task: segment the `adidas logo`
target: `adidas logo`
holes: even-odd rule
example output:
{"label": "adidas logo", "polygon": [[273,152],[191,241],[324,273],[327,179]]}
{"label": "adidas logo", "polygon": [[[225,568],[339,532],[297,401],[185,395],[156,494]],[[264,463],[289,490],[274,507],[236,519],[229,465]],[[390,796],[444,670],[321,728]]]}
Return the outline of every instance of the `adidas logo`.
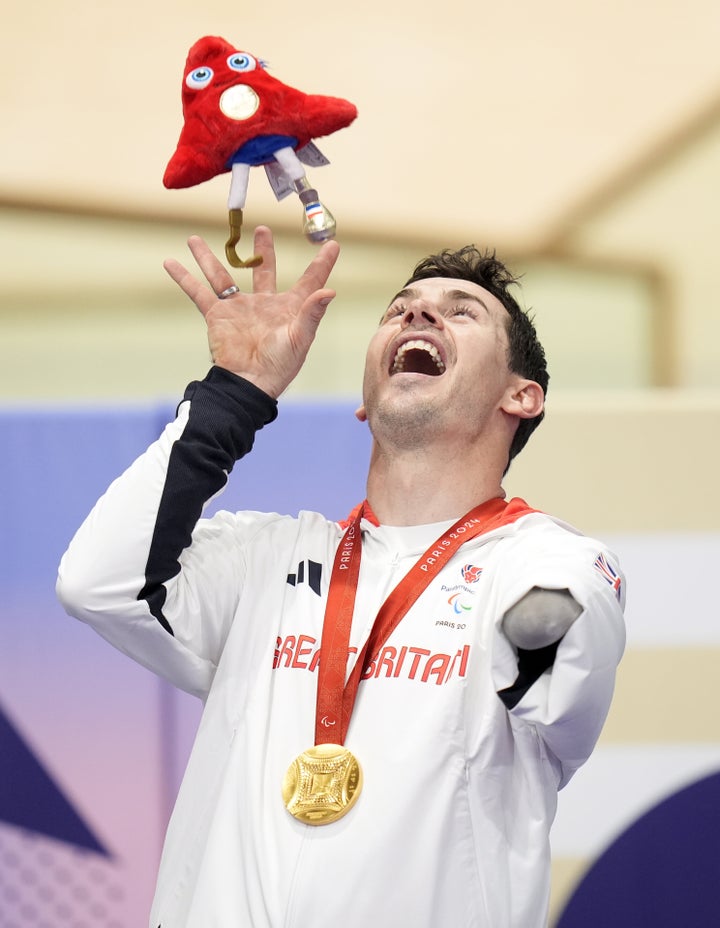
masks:
{"label": "adidas logo", "polygon": [[287,583],[294,586],[307,582],[311,590],[319,596],[321,595],[320,584],[321,586],[322,565],[312,560],[308,560],[299,562],[296,573],[289,573],[287,577]]}

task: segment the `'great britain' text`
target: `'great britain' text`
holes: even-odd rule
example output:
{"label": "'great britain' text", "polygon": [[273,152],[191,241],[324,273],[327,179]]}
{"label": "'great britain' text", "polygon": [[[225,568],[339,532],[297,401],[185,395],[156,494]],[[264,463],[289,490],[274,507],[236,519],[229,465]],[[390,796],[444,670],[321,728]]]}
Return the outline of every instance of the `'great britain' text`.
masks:
{"label": "'great britain' text", "polygon": [[[454,654],[434,653],[428,649],[410,646],[395,647],[384,646],[375,659],[369,663],[361,679],[380,678],[398,678],[414,680],[424,683],[430,682],[440,685],[454,678],[466,677],[470,646],[466,644]],[[272,669],[287,668],[316,672],[320,658],[320,649],[316,638],[305,635],[291,635],[277,639]],[[357,649],[349,648],[349,654],[357,654]]]}

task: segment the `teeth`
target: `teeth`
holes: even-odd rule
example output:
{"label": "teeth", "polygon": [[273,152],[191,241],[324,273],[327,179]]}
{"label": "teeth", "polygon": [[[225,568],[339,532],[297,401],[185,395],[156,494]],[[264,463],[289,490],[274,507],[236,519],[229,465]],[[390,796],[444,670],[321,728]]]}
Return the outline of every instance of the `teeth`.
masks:
{"label": "teeth", "polygon": [[445,366],[438,350],[434,345],[422,339],[415,339],[404,343],[399,348],[394,359],[391,369],[392,374],[405,371],[405,356],[408,351],[415,350],[421,350],[426,352],[431,358],[440,373],[445,372]]}

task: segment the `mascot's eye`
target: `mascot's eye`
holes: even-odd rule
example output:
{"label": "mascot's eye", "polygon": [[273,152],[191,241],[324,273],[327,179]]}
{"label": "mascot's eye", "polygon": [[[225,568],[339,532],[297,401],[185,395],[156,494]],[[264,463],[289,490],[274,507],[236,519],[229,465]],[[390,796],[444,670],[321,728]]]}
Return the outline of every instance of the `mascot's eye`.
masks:
{"label": "mascot's eye", "polygon": [[212,79],[214,73],[212,69],[208,67],[199,67],[190,72],[186,78],[185,84],[192,89],[200,89],[208,85]]}
{"label": "mascot's eye", "polygon": [[255,70],[257,62],[252,56],[244,53],[235,53],[227,58],[227,64],[232,69],[241,72],[245,72]]}

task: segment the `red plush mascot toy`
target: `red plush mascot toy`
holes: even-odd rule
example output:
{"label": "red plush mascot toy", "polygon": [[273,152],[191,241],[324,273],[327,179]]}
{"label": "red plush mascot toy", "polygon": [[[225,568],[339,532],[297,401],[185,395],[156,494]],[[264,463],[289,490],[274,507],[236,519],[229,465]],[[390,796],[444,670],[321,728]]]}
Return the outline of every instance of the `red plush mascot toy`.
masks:
{"label": "red plush mascot toy", "polygon": [[196,185],[224,172],[233,172],[228,202],[230,234],[225,250],[228,261],[234,267],[254,267],[262,260],[256,256],[241,262],[234,249],[240,238],[250,167],[263,165],[278,200],[293,192],[298,194],[305,210],[304,233],[310,241],[319,243],[334,237],[336,224],[332,214],[319,201],[317,192],[308,182],[303,164],[318,166],[329,163],[311,141],[349,125],[358,116],[355,106],[344,99],[303,93],[270,76],[263,61],[248,53],[237,49],[220,37],[207,36],[197,41],[189,51],[183,78],[182,96],[184,123],[176,150],[167,166],[163,180],[166,188],[182,188]]}

